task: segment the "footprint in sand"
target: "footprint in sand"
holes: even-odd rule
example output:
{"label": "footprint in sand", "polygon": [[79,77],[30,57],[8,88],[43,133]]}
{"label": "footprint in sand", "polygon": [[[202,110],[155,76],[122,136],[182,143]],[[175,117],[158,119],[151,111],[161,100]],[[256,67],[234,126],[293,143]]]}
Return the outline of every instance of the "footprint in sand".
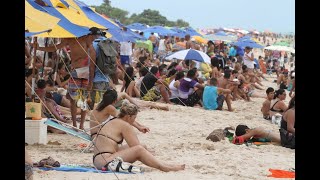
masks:
{"label": "footprint in sand", "polygon": [[192,166],[194,169],[198,169],[197,170],[201,169],[204,165],[194,165]]}

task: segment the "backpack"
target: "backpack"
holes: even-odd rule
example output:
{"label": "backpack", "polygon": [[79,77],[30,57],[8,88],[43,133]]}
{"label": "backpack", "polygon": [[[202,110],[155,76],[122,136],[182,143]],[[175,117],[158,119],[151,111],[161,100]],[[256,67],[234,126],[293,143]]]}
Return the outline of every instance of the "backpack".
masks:
{"label": "backpack", "polygon": [[102,73],[107,75],[111,75],[115,74],[117,69],[116,58],[117,54],[118,54],[116,50],[116,45],[113,41],[109,40],[101,40],[98,44],[99,52],[100,52],[98,56],[96,58],[96,62],[97,68],[99,68],[102,72]]}

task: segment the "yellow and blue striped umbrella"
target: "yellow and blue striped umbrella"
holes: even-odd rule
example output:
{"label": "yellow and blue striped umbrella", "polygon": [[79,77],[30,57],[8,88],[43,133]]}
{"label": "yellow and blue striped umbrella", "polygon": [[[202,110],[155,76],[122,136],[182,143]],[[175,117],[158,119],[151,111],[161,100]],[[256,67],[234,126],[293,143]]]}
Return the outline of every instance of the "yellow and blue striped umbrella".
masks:
{"label": "yellow and blue striped umbrella", "polygon": [[71,38],[80,37],[89,34],[90,32],[88,27],[83,27],[72,23],[65,18],[60,18],[50,13],[49,12],[46,6],[42,6],[36,3],[32,0],[25,0],[25,16],[29,19],[41,25],[39,26],[35,26],[30,25],[30,21],[29,24],[25,24],[29,26],[25,28],[28,29],[30,33],[31,32],[35,32],[40,29],[44,27],[48,27],[52,30],[50,32],[46,32],[39,34],[38,34],[34,36],[41,37],[63,38]]}
{"label": "yellow and blue striped umbrella", "polygon": [[[89,19],[81,9],[76,7],[75,3],[71,1],[67,2],[63,0],[42,0],[48,5],[46,6],[42,6],[48,13],[62,20],[65,20],[70,22],[76,25],[88,28],[95,27],[102,29],[106,29],[107,28]],[[107,32],[106,37],[111,37],[112,35],[111,34]]]}

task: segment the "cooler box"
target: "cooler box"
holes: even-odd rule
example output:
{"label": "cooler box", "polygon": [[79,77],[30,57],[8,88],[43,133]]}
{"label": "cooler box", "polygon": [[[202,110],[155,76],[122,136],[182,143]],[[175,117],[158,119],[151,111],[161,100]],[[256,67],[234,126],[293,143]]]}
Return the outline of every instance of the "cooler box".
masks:
{"label": "cooler box", "polygon": [[36,144],[34,143],[43,144],[47,144],[47,125],[43,123],[47,120],[47,118],[43,118],[40,120],[25,120],[25,142],[29,144]]}

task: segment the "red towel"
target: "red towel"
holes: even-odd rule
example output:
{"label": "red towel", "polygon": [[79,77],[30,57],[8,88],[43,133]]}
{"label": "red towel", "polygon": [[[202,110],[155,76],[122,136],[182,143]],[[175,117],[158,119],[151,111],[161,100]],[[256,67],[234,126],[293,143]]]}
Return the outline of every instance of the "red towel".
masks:
{"label": "red towel", "polygon": [[269,169],[269,171],[273,174],[269,175],[268,176],[268,177],[281,178],[295,178],[295,172],[288,171],[275,169]]}

